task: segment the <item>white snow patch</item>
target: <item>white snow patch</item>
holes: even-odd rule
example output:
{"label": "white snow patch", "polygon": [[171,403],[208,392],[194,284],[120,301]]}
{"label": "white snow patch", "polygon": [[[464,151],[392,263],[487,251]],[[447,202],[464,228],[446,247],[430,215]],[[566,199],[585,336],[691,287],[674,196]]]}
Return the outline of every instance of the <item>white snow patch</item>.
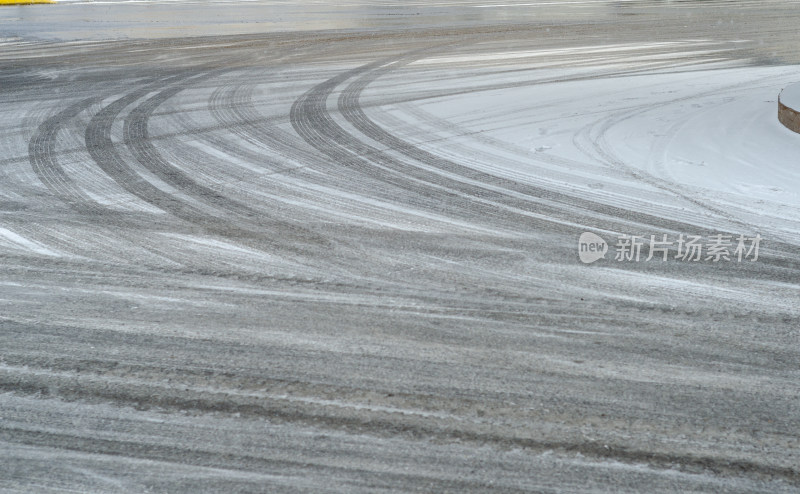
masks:
{"label": "white snow patch", "polygon": [[[797,67],[729,68],[666,73],[660,70],[634,77],[618,76],[582,79],[580,71],[570,72],[560,68],[535,71],[541,83],[494,89],[489,83],[485,91],[452,94],[415,103],[380,108],[385,116],[375,117],[404,128],[426,130],[410,136],[420,145],[457,162],[519,181],[543,184],[552,189],[582,193],[619,206],[677,218],[712,229],[735,228],[739,234],[752,234],[758,229],[766,239],[785,240],[800,233],[800,169],[797,165],[800,141],[777,122],[775,106],[778,89],[797,79]],[[698,203],[724,212],[734,224],[724,225]],[[658,52],[643,57],[661,57]]]}
{"label": "white snow patch", "polygon": [[781,103],[790,108],[800,111],[800,83],[796,83],[791,85],[787,87],[782,91],[780,95],[780,99]]}
{"label": "white snow patch", "polygon": [[33,252],[37,254],[58,257],[61,255],[36,242],[30,240],[8,229],[0,227],[0,241],[4,246],[23,250]]}

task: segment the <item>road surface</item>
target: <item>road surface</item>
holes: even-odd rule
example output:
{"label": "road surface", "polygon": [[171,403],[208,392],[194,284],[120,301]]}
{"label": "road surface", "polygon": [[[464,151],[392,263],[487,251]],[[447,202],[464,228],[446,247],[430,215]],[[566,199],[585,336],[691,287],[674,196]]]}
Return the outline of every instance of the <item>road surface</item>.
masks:
{"label": "road surface", "polygon": [[[0,492],[798,492],[800,480],[800,169],[792,168],[800,141],[777,122],[777,94],[800,76],[796,6],[790,1],[489,2],[388,3],[290,3],[80,3],[0,9]],[[757,259],[681,261],[674,244],[663,259],[614,260],[619,235],[715,236],[762,238]],[[607,256],[590,265],[578,260],[578,237],[589,230],[609,242]]]}

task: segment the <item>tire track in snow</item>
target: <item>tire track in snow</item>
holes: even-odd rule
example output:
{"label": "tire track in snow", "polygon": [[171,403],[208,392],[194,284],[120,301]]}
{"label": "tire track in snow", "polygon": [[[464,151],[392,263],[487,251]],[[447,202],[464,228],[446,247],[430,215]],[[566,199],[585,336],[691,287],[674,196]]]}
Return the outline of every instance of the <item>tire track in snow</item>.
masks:
{"label": "tire track in snow", "polygon": [[[327,154],[338,163],[347,163],[349,168],[382,181],[402,186],[411,191],[419,191],[422,185],[429,194],[457,207],[447,211],[453,215],[461,211],[473,211],[472,217],[479,217],[495,226],[504,225],[514,231],[526,228],[538,229],[565,221],[575,229],[588,226],[623,231],[620,220],[654,225],[675,230],[685,230],[689,228],[685,223],[650,215],[634,214],[629,210],[498,177],[456,163],[421,149],[385,131],[367,117],[360,105],[360,94],[367,85],[383,74],[420,58],[419,52],[368,64],[341,74],[318,85],[296,101],[292,109],[292,122],[298,133],[319,150]],[[327,110],[327,99],[337,87],[352,78],[356,78],[342,92],[338,101],[339,110],[345,119],[365,135],[383,145],[386,149],[406,155],[412,162],[401,161],[350,134],[335,122]],[[587,216],[580,219],[580,211],[599,212],[606,216],[605,224]]]}
{"label": "tire track in snow", "polygon": [[[414,56],[407,56],[376,66],[365,66],[359,75],[342,92],[339,98],[338,108],[345,119],[363,134],[392,150],[402,153],[415,161],[480,183],[497,185],[500,190],[522,194],[525,198],[561,205],[556,209],[552,209],[554,217],[575,218],[576,210],[601,212],[606,217],[599,220],[594,218],[578,220],[587,228],[600,228],[612,231],[627,231],[620,228],[619,220],[627,221],[639,228],[643,225],[676,232],[697,232],[702,227],[688,217],[666,217],[620,207],[560,192],[551,188],[545,188],[518,182],[480,171],[472,167],[462,165],[422,149],[385,130],[367,116],[360,103],[360,95],[368,85],[383,75],[419,59]],[[638,177],[643,174],[627,165],[620,164],[610,152],[603,138],[610,127],[635,115],[652,109],[652,104],[632,110],[626,110],[602,119],[583,131],[596,151],[612,166],[627,174],[633,173]],[[659,190],[663,190],[724,218],[731,223],[746,228],[749,233],[754,225],[742,221],[678,188],[667,185],[649,175],[640,179]],[[769,250],[777,252],[780,257],[800,257],[800,247],[776,236],[771,238]],[[588,137],[592,128],[602,122],[603,126],[597,138]],[[782,266],[789,266],[784,259],[770,259],[768,255],[762,260]],[[577,77],[561,78],[558,82],[585,80],[590,76],[582,75]],[[679,101],[690,100],[698,95],[693,95],[662,103],[659,107]],[[496,199],[499,204],[509,205],[508,198]],[[631,72],[642,73],[651,69],[639,69]],[[520,209],[525,208],[517,203],[511,203]],[[629,75],[630,71],[622,71]]]}
{"label": "tire track in snow", "polygon": [[93,97],[74,103],[60,112],[44,121],[37,129],[29,142],[29,160],[34,171],[42,183],[55,195],[71,207],[80,210],[98,210],[98,204],[80,189],[66,173],[58,161],[56,150],[57,139],[65,124],[71,119],[94,104],[98,99]]}
{"label": "tire track in snow", "polygon": [[539,230],[549,228],[565,231],[571,231],[578,226],[570,221],[561,221],[552,215],[552,210],[546,205],[510,201],[506,204],[499,204],[502,194],[490,186],[484,186],[475,181],[461,180],[401,161],[388,153],[361,140],[349,133],[334,121],[327,108],[327,99],[337,87],[349,79],[397,60],[394,58],[371,63],[342,73],[316,86],[297,99],[291,108],[291,121],[296,131],[310,144],[330,157],[334,163],[348,170],[401,189],[408,193],[408,197],[396,198],[405,200],[420,194],[428,208],[455,218],[469,218],[494,227],[519,232],[520,228]]}
{"label": "tire track in snow", "polygon": [[[199,183],[175,166],[167,162],[149,140],[147,125],[154,111],[163,103],[185,89],[183,85],[174,85],[160,91],[147,99],[130,112],[125,120],[123,128],[124,142],[132,151],[138,162],[161,180],[197,201],[208,204],[223,215],[213,215],[220,224],[230,222],[229,214],[239,219],[240,223],[252,224],[251,228],[271,235],[278,234],[285,242],[307,241],[312,240],[321,241],[320,237],[311,235],[309,231],[271,217],[265,211],[252,208]],[[190,78],[192,83],[212,78],[219,74],[210,73],[202,76]],[[207,216],[201,220],[193,219],[192,223],[206,223],[211,219]]]}
{"label": "tire track in snow", "polygon": [[[699,198],[690,190],[680,184],[660,178],[648,172],[627,163],[618,156],[606,137],[608,133],[613,127],[639,115],[682,102],[687,102],[695,99],[717,94],[726,94],[750,87],[754,81],[749,81],[729,86],[721,90],[717,88],[707,91],[680,97],[661,102],[641,105],[615,112],[591,123],[580,130],[576,135],[576,139],[581,137],[590,143],[592,149],[605,163],[627,174],[637,180],[680,198],[704,211],[712,213],[715,217],[722,218],[728,222],[728,226],[718,226],[715,230],[719,233],[728,234],[734,237],[739,234],[753,234],[761,232],[761,227],[732,215],[726,210],[717,205],[710,203],[707,199]],[[784,237],[778,232],[770,231],[769,236],[769,249],[790,258],[800,257],[800,247]],[[677,132],[679,127],[672,126],[668,132]],[[762,259],[766,262],[774,262],[774,260]],[[785,261],[777,261],[783,266]],[[730,228],[731,224],[739,228]],[[655,152],[660,152],[656,147]]]}
{"label": "tire track in snow", "polygon": [[[148,140],[147,123],[154,110],[162,103],[182,90],[182,84],[197,82],[213,77],[214,72],[197,75],[177,75],[128,93],[105,107],[92,118],[87,127],[85,135],[87,150],[99,167],[130,193],[182,220],[186,221],[209,233],[225,235],[259,245],[263,244],[274,247],[288,243],[290,247],[298,247],[298,242],[312,245],[326,242],[321,237],[301,228],[275,220],[264,211],[256,210],[228,198],[200,184],[166,162]],[[111,138],[111,129],[119,114],[126,108],[154,91],[159,91],[131,110],[123,125],[124,141],[142,166],[168,185],[175,188],[184,198],[161,189],[134,171],[117,150]],[[237,222],[218,213],[222,211],[235,213]]]}

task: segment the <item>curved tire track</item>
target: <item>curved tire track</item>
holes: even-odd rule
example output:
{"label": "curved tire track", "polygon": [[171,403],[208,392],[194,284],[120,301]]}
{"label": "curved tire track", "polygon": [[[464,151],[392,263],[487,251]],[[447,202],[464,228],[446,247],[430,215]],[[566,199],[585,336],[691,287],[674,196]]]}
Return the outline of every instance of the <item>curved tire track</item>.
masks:
{"label": "curved tire track", "polygon": [[[298,133],[308,142],[334,160],[371,177],[402,187],[412,193],[423,189],[430,196],[446,200],[451,214],[458,215],[460,211],[470,212],[470,217],[477,216],[494,224],[511,224],[510,229],[553,227],[558,224],[572,226],[565,231],[588,226],[625,232],[624,223],[646,224],[677,231],[694,230],[693,226],[682,222],[632,211],[543,188],[506,179],[464,166],[421,149],[387,132],[372,121],[361,108],[360,95],[369,84],[382,75],[420,58],[418,52],[402,56],[371,63],[343,73],[314,87],[295,102],[291,110],[292,123]],[[327,100],[336,88],[350,79],[355,79],[343,89],[338,101],[338,107],[343,117],[359,131],[391,150],[410,158],[410,162],[402,161],[350,134],[333,120],[327,109]]]}
{"label": "curved tire track", "polygon": [[56,196],[71,207],[80,211],[97,210],[99,205],[80,189],[66,173],[58,161],[56,150],[57,138],[67,122],[72,119],[95,103],[100,98],[92,97],[77,102],[44,121],[38,128],[30,140],[28,150],[29,160],[33,170],[42,183]]}
{"label": "curved tire track", "polygon": [[[179,75],[154,84],[145,86],[118,99],[104,108],[93,117],[87,127],[85,136],[87,148],[94,161],[112,178],[128,192],[161,209],[210,233],[228,236],[242,240],[249,239],[275,247],[284,243],[296,249],[298,242],[310,244],[322,244],[326,242],[321,237],[297,226],[274,219],[264,212],[247,206],[198,183],[185,173],[167,163],[149,140],[147,125],[150,117],[158,106],[184,89],[184,83],[194,83],[211,78],[216,74],[212,72],[199,75]],[[124,141],[140,164],[161,180],[200,205],[194,205],[153,185],[132,169],[116,149],[111,139],[111,129],[121,111],[155,90],[159,91],[141,103],[130,112],[123,125]],[[212,212],[220,210],[233,214],[238,221]],[[202,206],[210,206],[210,211]]]}
{"label": "curved tire track", "polygon": [[[475,210],[478,204],[489,204],[498,211],[506,210],[506,218],[520,228],[531,219],[525,212],[544,216],[551,225],[560,221],[585,228],[601,228],[606,230],[630,232],[631,225],[637,229],[644,225],[663,231],[685,232],[698,231],[699,226],[680,218],[670,218],[624,208],[561,192],[496,176],[452,161],[424,150],[386,131],[369,118],[361,107],[360,98],[364,89],[378,77],[418,59],[420,54],[414,53],[364,65],[341,74],[318,85],[298,99],[292,109],[292,122],[298,132],[310,143],[334,159],[351,164],[361,172],[386,180],[397,182],[401,176],[409,179],[409,189],[418,188],[420,184],[449,192],[457,191],[461,208]],[[338,99],[338,108],[344,118],[360,132],[389,149],[410,158],[410,162],[400,161],[353,136],[336,123],[327,111],[327,100],[336,88],[349,79],[353,79],[342,91]],[[770,249],[778,253],[780,258],[763,257],[764,262],[785,266],[789,266],[782,257],[800,255],[800,248],[779,239],[770,239]],[[704,209],[720,214],[717,208],[660,184],[652,184],[658,188],[674,194]],[[753,226],[723,214],[732,223],[749,228]],[[543,225],[539,222],[535,222],[532,229]],[[514,219],[514,212],[524,212]],[[360,156],[368,156],[371,160],[367,161]],[[490,214],[484,218],[499,217]],[[586,79],[585,75],[575,79]],[[603,146],[593,142],[593,146]]]}

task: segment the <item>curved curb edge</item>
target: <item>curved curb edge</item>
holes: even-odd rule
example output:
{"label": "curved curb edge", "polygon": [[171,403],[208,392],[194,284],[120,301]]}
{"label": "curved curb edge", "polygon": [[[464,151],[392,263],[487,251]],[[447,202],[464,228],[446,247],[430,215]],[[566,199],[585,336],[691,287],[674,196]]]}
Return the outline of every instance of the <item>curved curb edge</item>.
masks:
{"label": "curved curb edge", "polygon": [[778,99],[778,121],[793,132],[800,133],[800,109],[795,109],[786,105],[781,101],[782,91]]}

